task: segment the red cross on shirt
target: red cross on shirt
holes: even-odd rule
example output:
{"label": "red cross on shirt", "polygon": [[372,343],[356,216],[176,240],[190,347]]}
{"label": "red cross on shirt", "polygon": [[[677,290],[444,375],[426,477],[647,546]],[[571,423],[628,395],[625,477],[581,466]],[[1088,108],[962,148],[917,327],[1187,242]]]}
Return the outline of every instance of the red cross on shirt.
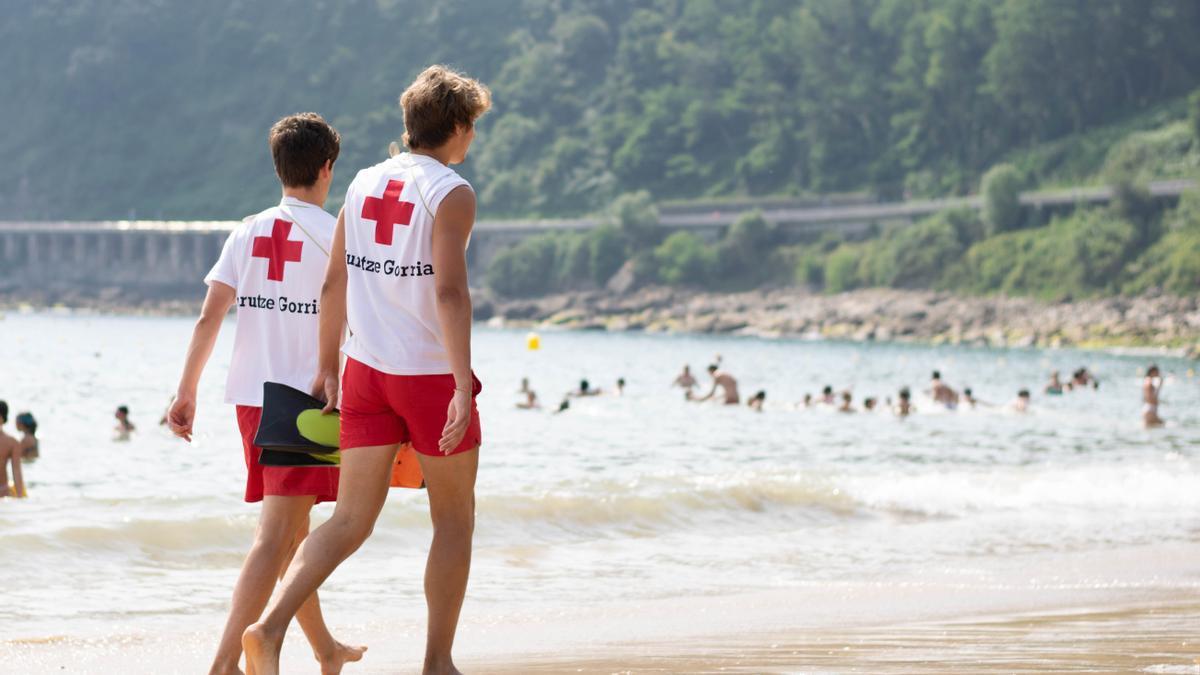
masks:
{"label": "red cross on shirt", "polygon": [[395,225],[410,226],[414,203],[400,201],[400,196],[405,184],[398,180],[389,180],[381,198],[372,196],[365,197],[361,214],[362,218],[376,221],[375,239],[378,244],[392,245]]}
{"label": "red cross on shirt", "polygon": [[267,279],[274,281],[283,281],[286,262],[300,262],[303,242],[287,240],[293,223],[282,219],[275,219],[271,236],[256,236],[253,241],[252,257],[268,258]]}

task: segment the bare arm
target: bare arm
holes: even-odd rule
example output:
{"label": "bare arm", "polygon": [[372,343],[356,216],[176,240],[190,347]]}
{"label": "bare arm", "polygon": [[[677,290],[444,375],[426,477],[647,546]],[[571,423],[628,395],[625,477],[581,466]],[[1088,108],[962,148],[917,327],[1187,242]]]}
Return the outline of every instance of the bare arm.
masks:
{"label": "bare arm", "polygon": [[347,275],[345,248],[345,228],[344,211],[340,211],[331,247],[330,257],[321,294],[318,338],[319,342],[318,371],[313,387],[313,395],[326,401],[324,412],[330,412],[337,406],[339,389],[340,347],[346,322],[346,297]]}
{"label": "bare arm", "polygon": [[438,448],[444,453],[449,453],[460,443],[470,421],[473,386],[470,339],[471,335],[472,308],[468,285],[466,249],[475,218],[476,204],[474,192],[468,186],[461,186],[451,191],[442,201],[435,216],[432,242],[434,259],[437,314],[455,383],[455,392],[449,407],[446,424]]}
{"label": "bare arm", "polygon": [[190,442],[196,406],[196,392],[202,372],[213,350],[223,319],[235,300],[236,292],[230,285],[214,281],[209,287],[200,316],[195,326],[175,399],[168,412],[168,425],[174,434]]}
{"label": "bare arm", "polygon": [[[27,496],[26,488],[23,480],[22,461],[22,449],[20,444],[17,440],[12,440],[10,450],[13,478],[14,496],[19,497],[23,497]],[[8,489],[6,484],[3,488]]]}

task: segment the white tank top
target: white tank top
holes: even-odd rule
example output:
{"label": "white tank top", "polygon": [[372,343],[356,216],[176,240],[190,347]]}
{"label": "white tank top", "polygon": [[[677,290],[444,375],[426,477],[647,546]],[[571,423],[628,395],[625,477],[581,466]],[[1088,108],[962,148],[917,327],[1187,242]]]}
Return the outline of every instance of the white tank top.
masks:
{"label": "white tank top", "polygon": [[283,383],[305,391],[310,388],[316,373],[319,300],[336,220],[320,207],[292,197],[284,197],[279,205],[246,219],[229,236],[218,260],[205,278],[207,284],[222,283],[236,290],[237,325],[232,357],[226,385],[226,402],[261,407],[263,383],[267,381]]}
{"label": "white tank top", "polygon": [[347,190],[344,208],[347,273],[347,318],[350,335],[342,350],[346,355],[382,372],[397,375],[445,374],[451,372],[436,308],[435,279],[437,272],[433,265],[432,240],[434,216],[441,202],[452,189],[469,183],[448,167],[425,155],[404,153],[359,172]]}

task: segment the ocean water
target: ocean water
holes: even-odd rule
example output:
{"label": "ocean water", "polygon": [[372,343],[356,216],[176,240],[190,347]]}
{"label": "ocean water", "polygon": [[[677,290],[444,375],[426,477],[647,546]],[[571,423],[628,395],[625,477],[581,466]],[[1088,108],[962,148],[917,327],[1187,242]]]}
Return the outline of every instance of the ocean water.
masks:
{"label": "ocean water", "polygon": [[[1033,594],[1121,586],[1196,593],[1196,574],[1143,557],[1132,566],[1126,553],[1151,547],[1195,544],[1200,534],[1200,383],[1184,360],[1155,358],[1168,375],[1162,410],[1168,428],[1148,432],[1140,427],[1139,372],[1151,358],[1065,350],[1015,350],[665,335],[543,332],[541,351],[526,351],[524,332],[477,326],[473,343],[484,435],[478,491],[476,551],[465,621],[501,622],[583,606],[739,595],[769,598],[799,588],[837,589],[851,580],[884,589],[936,583],[963,589]],[[39,418],[42,458],[26,468],[30,499],[0,501],[0,569],[18,572],[0,583],[0,639],[98,636],[170,629],[211,631],[213,640],[256,521],[257,507],[241,502],[244,470],[233,410],[221,398],[235,322],[228,320],[201,386],[194,444],[179,442],[157,423],[176,384],[191,327],[190,319],[13,313],[0,320],[0,397]],[[420,491],[394,489],[373,537],[322,589],[326,611],[335,617],[418,620],[423,609],[421,579],[429,536],[426,500]],[[906,385],[922,391],[933,368],[994,406],[948,413],[918,394],[913,417],[796,409],[795,403],[827,384],[882,398]],[[687,402],[669,384],[685,362],[700,374],[717,353],[742,383],[743,395],[766,389],[766,411]],[[1084,364],[1101,378],[1101,388],[1049,398],[1038,394],[1050,369],[1068,372]],[[629,380],[625,395],[576,400],[564,415],[550,414],[563,394],[583,377],[608,390],[619,376]],[[113,441],[113,408],[128,403],[138,430],[129,442]],[[521,376],[529,377],[548,410],[524,411],[514,407]],[[1018,415],[1003,407],[1022,386],[1035,391],[1031,414]],[[1068,573],[1055,564],[1082,556],[1096,564]],[[313,523],[327,518],[330,506],[321,506]]]}

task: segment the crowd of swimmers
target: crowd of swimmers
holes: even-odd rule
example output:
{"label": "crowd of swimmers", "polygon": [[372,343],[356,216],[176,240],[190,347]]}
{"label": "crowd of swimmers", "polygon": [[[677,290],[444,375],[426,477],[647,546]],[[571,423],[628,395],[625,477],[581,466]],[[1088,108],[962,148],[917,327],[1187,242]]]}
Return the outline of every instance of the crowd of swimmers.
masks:
{"label": "crowd of swimmers", "polygon": [[[870,413],[889,412],[898,417],[907,417],[917,412],[911,389],[906,386],[899,389],[894,400],[890,395],[881,400],[873,396],[865,396],[857,406],[851,389],[836,391],[832,385],[825,385],[819,394],[805,393],[801,401],[790,407],[801,410],[822,407],[841,413]],[[691,402],[716,401],[725,405],[740,405],[742,401],[737,378],[722,367],[722,358],[718,355],[708,367],[709,385],[706,391],[686,363],[671,383],[671,387],[683,389],[685,400]],[[1000,408],[1021,414],[1031,412],[1032,395],[1030,388],[1021,388],[1007,404],[999,405],[980,400],[969,386],[958,390],[946,383],[939,371],[934,370],[925,393],[934,405],[947,410],[986,408]],[[1160,393],[1164,381],[1158,365],[1151,365],[1146,371],[1142,386],[1142,422],[1148,429],[1165,425],[1158,412]],[[1048,396],[1058,396],[1075,391],[1100,389],[1100,380],[1085,367],[1079,367],[1065,381],[1059,371],[1052,371],[1041,392]],[[570,399],[602,395],[605,390],[591,386],[584,378],[577,389],[567,392],[554,412],[561,413],[570,409]],[[523,378],[518,392],[522,399],[515,405],[521,409],[541,409],[541,404],[527,377]],[[757,390],[745,403],[750,409],[761,412],[766,399],[766,390]],[[624,395],[625,378],[619,378],[613,394]]]}

